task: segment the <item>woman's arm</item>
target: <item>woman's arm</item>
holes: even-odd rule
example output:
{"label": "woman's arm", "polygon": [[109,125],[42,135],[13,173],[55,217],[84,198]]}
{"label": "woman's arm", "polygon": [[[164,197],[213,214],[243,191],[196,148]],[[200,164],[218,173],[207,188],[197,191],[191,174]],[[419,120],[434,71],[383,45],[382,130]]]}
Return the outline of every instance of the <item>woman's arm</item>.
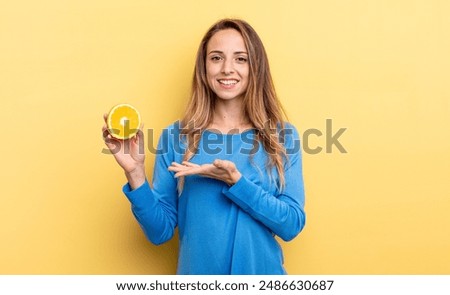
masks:
{"label": "woman's arm", "polygon": [[177,204],[178,200],[177,189],[177,182],[172,172],[168,171],[169,164],[174,160],[173,137],[176,136],[172,127],[164,130],[159,140],[155,162],[153,180],[153,189],[146,180],[140,187],[133,190],[128,182],[123,188],[123,191],[132,204],[132,211],[148,239],[153,243],[157,245],[161,244],[171,239],[174,233],[174,230],[177,225]]}
{"label": "woman's arm", "polygon": [[288,127],[290,132],[286,132],[284,144],[288,155],[288,160],[285,165],[285,188],[279,195],[272,195],[256,184],[252,182],[243,175],[237,183],[228,188],[224,188],[223,192],[226,196],[254,218],[260,221],[276,234],[286,241],[290,240],[297,236],[304,227],[306,219],[304,208],[305,197],[302,170],[301,148],[299,135],[296,129],[292,126]]}
{"label": "woman's arm", "polygon": [[256,184],[250,181],[244,176],[234,185],[228,188],[224,188],[223,193],[230,199],[255,219],[260,221],[270,229],[274,233],[287,242],[297,236],[303,228],[305,224],[306,218],[304,210],[304,192],[303,181],[298,158],[289,169],[285,171],[286,185],[282,193],[278,195],[272,195]]}
{"label": "woman's arm", "polygon": [[303,182],[300,143],[298,132],[292,127],[292,132],[286,136],[285,145],[289,159],[285,165],[285,189],[279,194],[273,195],[266,191],[260,186],[252,182],[238,171],[234,162],[223,160],[217,160],[211,164],[207,164],[199,165],[191,163],[183,163],[184,165],[174,163],[170,166],[169,170],[176,172],[175,177],[197,174],[203,176],[221,180],[227,183],[230,187],[224,187],[223,192],[226,196],[251,216],[265,225],[274,233],[287,241],[293,239],[304,228],[306,217],[304,210],[304,187]]}
{"label": "woman's arm", "polygon": [[123,191],[131,203],[132,211],[148,239],[153,243],[158,245],[172,238],[177,222],[177,196],[176,181],[173,176],[173,173],[169,172],[167,168],[174,159],[174,151],[171,145],[173,145],[174,128],[165,129],[159,140],[157,153],[155,161],[153,181],[153,187],[152,189],[146,179],[144,163],[144,136],[142,131],[140,130],[135,138],[124,140],[118,140],[113,138],[109,135],[105,124],[103,128],[105,143],[111,151],[118,163],[123,169],[127,178],[128,182],[123,188]]}

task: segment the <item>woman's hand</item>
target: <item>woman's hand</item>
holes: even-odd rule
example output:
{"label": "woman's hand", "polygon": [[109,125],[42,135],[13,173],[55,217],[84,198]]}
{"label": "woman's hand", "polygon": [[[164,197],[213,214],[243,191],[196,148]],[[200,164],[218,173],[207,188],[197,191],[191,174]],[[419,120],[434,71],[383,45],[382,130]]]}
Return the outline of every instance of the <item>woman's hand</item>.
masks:
{"label": "woman's hand", "polygon": [[107,118],[107,114],[104,114],[105,125],[102,127],[103,136],[105,143],[108,148],[114,156],[116,161],[124,170],[130,186],[134,189],[145,183],[145,169],[144,162],[145,158],[144,143],[144,136],[142,130],[142,125],[135,137],[124,140],[117,139],[111,136],[106,124]]}
{"label": "woman's hand", "polygon": [[167,170],[175,172],[175,177],[185,176],[192,175],[198,175],[215,179],[223,181],[231,186],[237,182],[241,178],[241,173],[237,170],[236,166],[233,162],[226,160],[221,160],[217,159],[211,164],[206,164],[200,165],[185,161],[181,164],[174,162],[172,164]]}

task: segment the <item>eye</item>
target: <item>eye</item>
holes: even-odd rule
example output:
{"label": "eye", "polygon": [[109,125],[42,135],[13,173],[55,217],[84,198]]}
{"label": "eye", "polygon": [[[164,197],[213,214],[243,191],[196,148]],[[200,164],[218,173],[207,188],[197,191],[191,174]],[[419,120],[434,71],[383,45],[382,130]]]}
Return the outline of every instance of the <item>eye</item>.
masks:
{"label": "eye", "polygon": [[245,57],[238,57],[236,58],[237,62],[242,63],[243,63],[247,62],[247,58]]}
{"label": "eye", "polygon": [[220,56],[216,55],[211,57],[210,58],[211,61],[215,61],[216,62],[221,60],[223,58]]}

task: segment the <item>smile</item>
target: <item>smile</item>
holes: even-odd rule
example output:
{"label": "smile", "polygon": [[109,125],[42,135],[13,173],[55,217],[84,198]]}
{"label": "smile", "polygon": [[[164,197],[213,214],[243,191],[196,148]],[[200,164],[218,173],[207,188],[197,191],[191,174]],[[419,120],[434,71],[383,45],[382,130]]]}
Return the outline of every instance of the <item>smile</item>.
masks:
{"label": "smile", "polygon": [[221,84],[226,85],[234,85],[238,83],[239,81],[240,80],[232,79],[218,79],[220,80],[216,80]]}

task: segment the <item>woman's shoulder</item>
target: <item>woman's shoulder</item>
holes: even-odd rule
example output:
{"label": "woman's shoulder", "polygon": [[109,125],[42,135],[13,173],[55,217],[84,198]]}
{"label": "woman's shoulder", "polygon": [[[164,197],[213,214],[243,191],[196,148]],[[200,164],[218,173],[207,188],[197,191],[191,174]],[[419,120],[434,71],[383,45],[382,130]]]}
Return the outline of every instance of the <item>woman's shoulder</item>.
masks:
{"label": "woman's shoulder", "polygon": [[180,123],[177,119],[177,121],[173,122],[169,125],[164,128],[161,135],[166,136],[171,135],[169,136],[174,136],[174,135],[178,137],[180,133],[181,127],[180,128]]}
{"label": "woman's shoulder", "polygon": [[288,122],[284,122],[284,127],[281,128],[281,123],[280,126],[279,131],[280,141],[282,142],[286,149],[288,154],[296,153],[300,151],[301,144],[300,143],[300,135],[297,129],[293,124]]}
{"label": "woman's shoulder", "polygon": [[160,135],[158,149],[163,153],[171,153],[173,152],[177,154],[183,153],[184,144],[180,138],[180,126],[179,121],[175,121],[163,129]]}
{"label": "woman's shoulder", "polygon": [[282,137],[283,136],[292,136],[296,138],[300,137],[299,136],[299,133],[297,129],[292,123],[286,121],[282,123],[284,124],[279,123],[278,126],[278,130]]}
{"label": "woman's shoulder", "polygon": [[[284,129],[292,129],[296,130],[296,129],[295,125],[290,122],[286,121],[283,122],[284,126]],[[281,124],[278,125],[281,127]]]}
{"label": "woman's shoulder", "polygon": [[177,121],[175,121],[168,125],[165,129],[171,131],[169,130],[179,131],[181,127],[180,122],[178,119]]}

